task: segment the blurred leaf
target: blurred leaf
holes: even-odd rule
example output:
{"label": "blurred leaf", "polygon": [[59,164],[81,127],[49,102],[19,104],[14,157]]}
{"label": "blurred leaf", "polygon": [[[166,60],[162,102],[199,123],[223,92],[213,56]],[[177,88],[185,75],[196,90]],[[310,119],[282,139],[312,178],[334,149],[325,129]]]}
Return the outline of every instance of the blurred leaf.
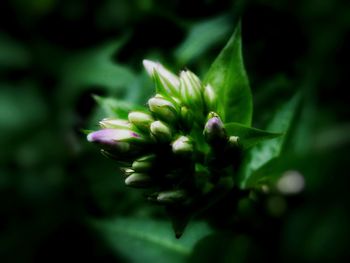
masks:
{"label": "blurred leaf", "polygon": [[43,100],[37,90],[30,85],[24,85],[20,88],[18,84],[17,87],[13,87],[7,84],[0,84],[0,127],[2,134],[7,131],[11,133],[23,130],[23,131],[30,126],[37,124],[46,116],[46,108]]}
{"label": "blurred leaf", "polygon": [[22,15],[29,16],[29,17],[33,16],[37,16],[39,17],[45,14],[46,14],[54,8],[56,4],[56,0],[34,0],[30,1],[24,0],[14,0],[9,2],[13,5],[14,5],[18,12],[19,10],[21,14]]}
{"label": "blurred leaf", "polygon": [[295,115],[299,100],[299,95],[295,95],[291,100],[280,108],[275,115],[271,123],[267,126],[267,130],[270,130],[276,132],[282,132],[286,133],[282,136],[263,143],[252,148],[247,154],[241,168],[240,175],[240,187],[243,188],[254,187],[258,182],[260,178],[254,176],[255,171],[256,172],[266,164],[273,159],[279,156],[282,150],[285,141],[286,135],[291,125],[293,119]]}
{"label": "blurred leaf", "polygon": [[112,60],[113,56],[125,42],[125,38],[120,40],[108,43],[99,47],[73,55],[63,63],[62,74],[63,80],[62,87],[62,91],[64,94],[63,98],[67,99],[67,94],[70,99],[80,92],[82,88],[91,87],[103,87],[109,91],[114,92],[118,89],[123,88],[125,89],[132,84],[135,78],[135,74],[128,68],[118,64]]}
{"label": "blurred leaf", "polygon": [[103,110],[105,114],[104,118],[105,117],[112,117],[116,118],[127,119],[130,111],[138,109],[142,111],[142,107],[133,104],[125,101],[123,100],[119,100],[115,98],[106,98],[98,96],[94,96],[95,99],[99,105]]}
{"label": "blurred leaf", "polygon": [[239,138],[239,144],[245,149],[246,149],[255,145],[262,141],[278,137],[282,135],[283,134],[277,133],[273,133],[266,131],[254,128],[249,127],[238,123],[229,123],[224,125],[227,131],[230,136],[238,136]]}
{"label": "blurred leaf", "polygon": [[19,68],[26,67],[29,63],[30,59],[30,55],[27,49],[23,45],[16,41],[2,34],[0,36],[0,68]]}
{"label": "blurred leaf", "polygon": [[148,219],[120,218],[114,221],[96,222],[97,229],[101,231],[107,242],[115,251],[117,255],[122,255],[131,262],[138,263],[143,263],[164,262],[171,263],[184,262],[189,257],[196,242],[211,232],[205,223],[192,223],[185,234],[181,239],[176,239],[168,223],[164,221],[159,221]]}
{"label": "blurred leaf", "polygon": [[205,78],[205,83],[210,83],[216,92],[219,102],[218,110],[224,121],[225,122],[238,122],[247,125],[251,125],[253,107],[252,102],[252,96],[250,91],[248,78],[244,68],[242,53],[241,32],[241,27],[239,23],[229,41],[214,62],[208,72]]}
{"label": "blurred leaf", "polygon": [[196,24],[191,27],[186,38],[182,44],[175,50],[175,56],[181,64],[187,64],[191,61],[196,59],[203,54],[217,43],[222,41],[228,34],[231,28],[229,16],[226,15],[207,20],[202,21]]}
{"label": "blurred leaf", "polygon": [[253,243],[253,241],[251,237],[237,233],[231,233],[217,232],[219,233],[214,233],[205,237],[197,243],[190,258],[188,262],[195,263],[210,263],[214,262],[227,263],[260,262],[265,262],[261,256],[261,252],[257,249],[257,245]]}

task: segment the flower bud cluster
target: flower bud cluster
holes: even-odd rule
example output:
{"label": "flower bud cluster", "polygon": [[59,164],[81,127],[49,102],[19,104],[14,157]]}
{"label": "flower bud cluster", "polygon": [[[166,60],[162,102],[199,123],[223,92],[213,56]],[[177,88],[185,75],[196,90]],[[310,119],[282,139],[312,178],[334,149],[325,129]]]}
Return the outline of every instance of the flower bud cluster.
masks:
{"label": "flower bud cluster", "polygon": [[97,144],[101,148],[104,155],[119,162],[125,177],[125,184],[130,187],[147,189],[146,194],[148,200],[165,205],[189,205],[195,202],[214,188],[221,178],[227,176],[227,169],[233,166],[231,155],[239,151],[238,137],[228,136],[224,125],[220,117],[216,112],[217,102],[216,94],[210,85],[203,85],[198,77],[188,70],[184,70],[177,76],[158,63],[145,60],[144,65],[149,75],[154,79],[158,93],[148,101],[148,109],[143,111],[130,111],[127,120],[110,118],[100,121],[100,130],[90,133],[87,138],[90,142]]}

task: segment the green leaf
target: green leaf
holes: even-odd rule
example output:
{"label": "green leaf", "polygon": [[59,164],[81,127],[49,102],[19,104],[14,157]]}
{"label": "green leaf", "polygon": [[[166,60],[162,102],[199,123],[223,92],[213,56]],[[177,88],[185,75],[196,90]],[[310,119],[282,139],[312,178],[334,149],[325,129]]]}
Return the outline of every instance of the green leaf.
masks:
{"label": "green leaf", "polygon": [[190,30],[186,38],[182,44],[175,50],[175,56],[181,64],[187,64],[191,61],[196,59],[206,52],[207,50],[211,48],[217,43],[224,40],[224,39],[229,33],[231,25],[229,16],[225,15],[208,20],[201,21],[191,26]]}
{"label": "green leaf", "polygon": [[258,170],[266,164],[272,160],[276,158],[281,154],[286,137],[286,133],[287,133],[290,127],[295,115],[299,100],[299,95],[295,95],[289,102],[282,106],[279,110],[275,115],[271,123],[268,125],[267,130],[279,132],[284,131],[284,135],[253,147],[246,155],[241,168],[239,178],[239,183],[241,188],[251,188],[255,187],[258,183],[260,178],[259,176],[254,176],[254,174],[258,174]]}
{"label": "green leaf", "polygon": [[208,72],[205,78],[205,83],[210,83],[213,87],[217,94],[219,103],[218,107],[218,111],[225,123],[232,122],[241,123],[247,125],[251,125],[253,107],[252,104],[252,97],[246,72],[244,67],[242,54],[241,31],[241,27],[239,23],[236,29],[229,41],[214,62]]}
{"label": "green leaf", "polygon": [[163,221],[159,221],[151,219],[120,218],[112,221],[94,222],[97,228],[115,253],[123,256],[131,262],[137,263],[160,262],[174,263],[183,262],[189,257],[196,242],[211,232],[205,223],[192,223],[181,239],[176,239],[173,233],[169,222]]}
{"label": "green leaf", "polygon": [[246,126],[239,123],[229,123],[224,125],[227,131],[230,136],[238,136],[239,138],[239,144],[245,149],[249,148],[257,144],[262,141],[278,137],[282,135],[281,133],[274,133]]}

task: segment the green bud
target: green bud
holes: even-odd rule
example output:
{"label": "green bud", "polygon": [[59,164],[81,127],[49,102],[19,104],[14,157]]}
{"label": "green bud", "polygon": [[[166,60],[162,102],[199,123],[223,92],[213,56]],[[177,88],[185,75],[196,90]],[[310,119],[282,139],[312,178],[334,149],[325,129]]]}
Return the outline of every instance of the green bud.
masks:
{"label": "green bud", "polygon": [[176,108],[179,108],[182,104],[181,100],[178,98],[174,97],[170,97],[170,98],[173,102]]}
{"label": "green bud", "polygon": [[180,116],[182,121],[188,128],[192,127],[191,118],[192,120],[191,115],[189,110],[186,106],[182,106],[180,110]]}
{"label": "green bud", "polygon": [[132,165],[132,169],[136,171],[137,172],[147,172],[151,170],[153,166],[153,162],[155,158],[155,155],[149,155],[140,158],[134,161]]}
{"label": "green bud", "polygon": [[146,131],[148,131],[150,127],[150,125],[154,120],[152,116],[148,114],[147,113],[134,111],[129,113],[128,118],[131,123],[141,130]]}
{"label": "green bud", "polygon": [[204,99],[206,106],[208,110],[215,110],[217,105],[217,100],[216,95],[212,87],[208,84],[204,89]]}
{"label": "green bud", "polygon": [[106,118],[99,122],[101,128],[108,129],[130,129],[132,128],[130,123],[128,121],[120,119],[108,118]]}
{"label": "green bud", "polygon": [[151,112],[159,118],[170,123],[174,122],[177,118],[177,110],[174,104],[160,95],[156,95],[155,97],[151,98],[148,102],[149,107]]}
{"label": "green bud", "polygon": [[180,74],[180,88],[181,96],[185,104],[192,107],[194,106],[202,111],[203,107],[202,88],[202,85],[199,79],[196,75],[189,71],[182,71]]}
{"label": "green bud", "polygon": [[128,186],[138,188],[146,188],[152,185],[152,179],[149,175],[141,173],[133,173],[125,179],[125,184]]}
{"label": "green bud", "polygon": [[208,116],[208,120],[203,131],[206,141],[210,143],[214,143],[221,142],[227,139],[226,131],[223,123],[220,118],[218,114],[211,112]]}
{"label": "green bud", "polygon": [[172,143],[172,150],[174,154],[183,155],[187,155],[192,153],[193,151],[193,145],[191,141],[188,137],[184,136],[182,136],[180,137]]}
{"label": "green bud", "polygon": [[147,162],[145,161],[149,162],[154,161],[156,157],[156,155],[152,154],[144,156],[143,156],[137,159],[137,161],[143,162]]}
{"label": "green bud", "polygon": [[228,141],[231,146],[239,146],[239,137],[237,136],[230,136]]}
{"label": "green bud", "polygon": [[125,175],[124,176],[128,177],[132,174],[136,172],[132,169],[128,168],[121,168],[121,172]]}
{"label": "green bud", "polygon": [[156,74],[158,78],[159,76],[160,84],[162,85],[169,95],[172,95],[177,96],[179,93],[179,86],[180,84],[179,79],[176,75],[172,73],[159,63],[148,60],[143,60],[143,64],[147,72],[151,77],[155,77]]}
{"label": "green bud", "polygon": [[172,133],[169,127],[164,123],[160,121],[156,121],[152,123],[150,127],[151,133],[158,141],[162,142],[166,142],[170,141],[172,137]]}
{"label": "green bud", "polygon": [[184,190],[174,190],[172,191],[166,191],[158,193],[157,198],[156,200],[160,203],[167,204],[173,204],[181,202],[185,200],[187,196]]}

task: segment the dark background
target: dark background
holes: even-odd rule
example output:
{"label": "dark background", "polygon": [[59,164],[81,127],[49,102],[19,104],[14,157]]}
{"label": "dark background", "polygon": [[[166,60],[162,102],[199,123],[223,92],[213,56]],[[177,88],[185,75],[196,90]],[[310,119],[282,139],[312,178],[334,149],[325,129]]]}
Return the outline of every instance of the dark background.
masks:
{"label": "dark background", "polygon": [[350,3],[342,0],[254,1],[213,1],[109,0],[93,1],[71,0],[10,0],[0,2],[0,234],[0,262],[60,262],[70,260],[105,262],[121,261],[87,223],[90,218],[109,218],[121,216],[162,216],[158,209],[147,206],[138,193],[123,186],[116,167],[112,162],[101,157],[98,151],[87,143],[81,129],[96,127],[95,123],[103,116],[90,94],[115,96],[132,102],[143,103],[152,93],[152,86],[142,68],[142,58],[155,58],[176,71],[187,67],[202,76],[232,33],[238,17],[242,16],[243,51],[254,99],[254,126],[262,128],[279,105],[299,90],[303,93],[303,105],[287,153],[288,163],[302,171],[306,179],[306,190],[301,196],[288,199],[288,210],[283,216],[267,216],[251,232],[227,227],[221,237],[212,236],[199,243],[189,261],[196,262],[251,262],[260,261],[293,262],[337,262],[347,256],[350,217],[348,213],[350,144],[349,99],[347,90],[349,85]]}

